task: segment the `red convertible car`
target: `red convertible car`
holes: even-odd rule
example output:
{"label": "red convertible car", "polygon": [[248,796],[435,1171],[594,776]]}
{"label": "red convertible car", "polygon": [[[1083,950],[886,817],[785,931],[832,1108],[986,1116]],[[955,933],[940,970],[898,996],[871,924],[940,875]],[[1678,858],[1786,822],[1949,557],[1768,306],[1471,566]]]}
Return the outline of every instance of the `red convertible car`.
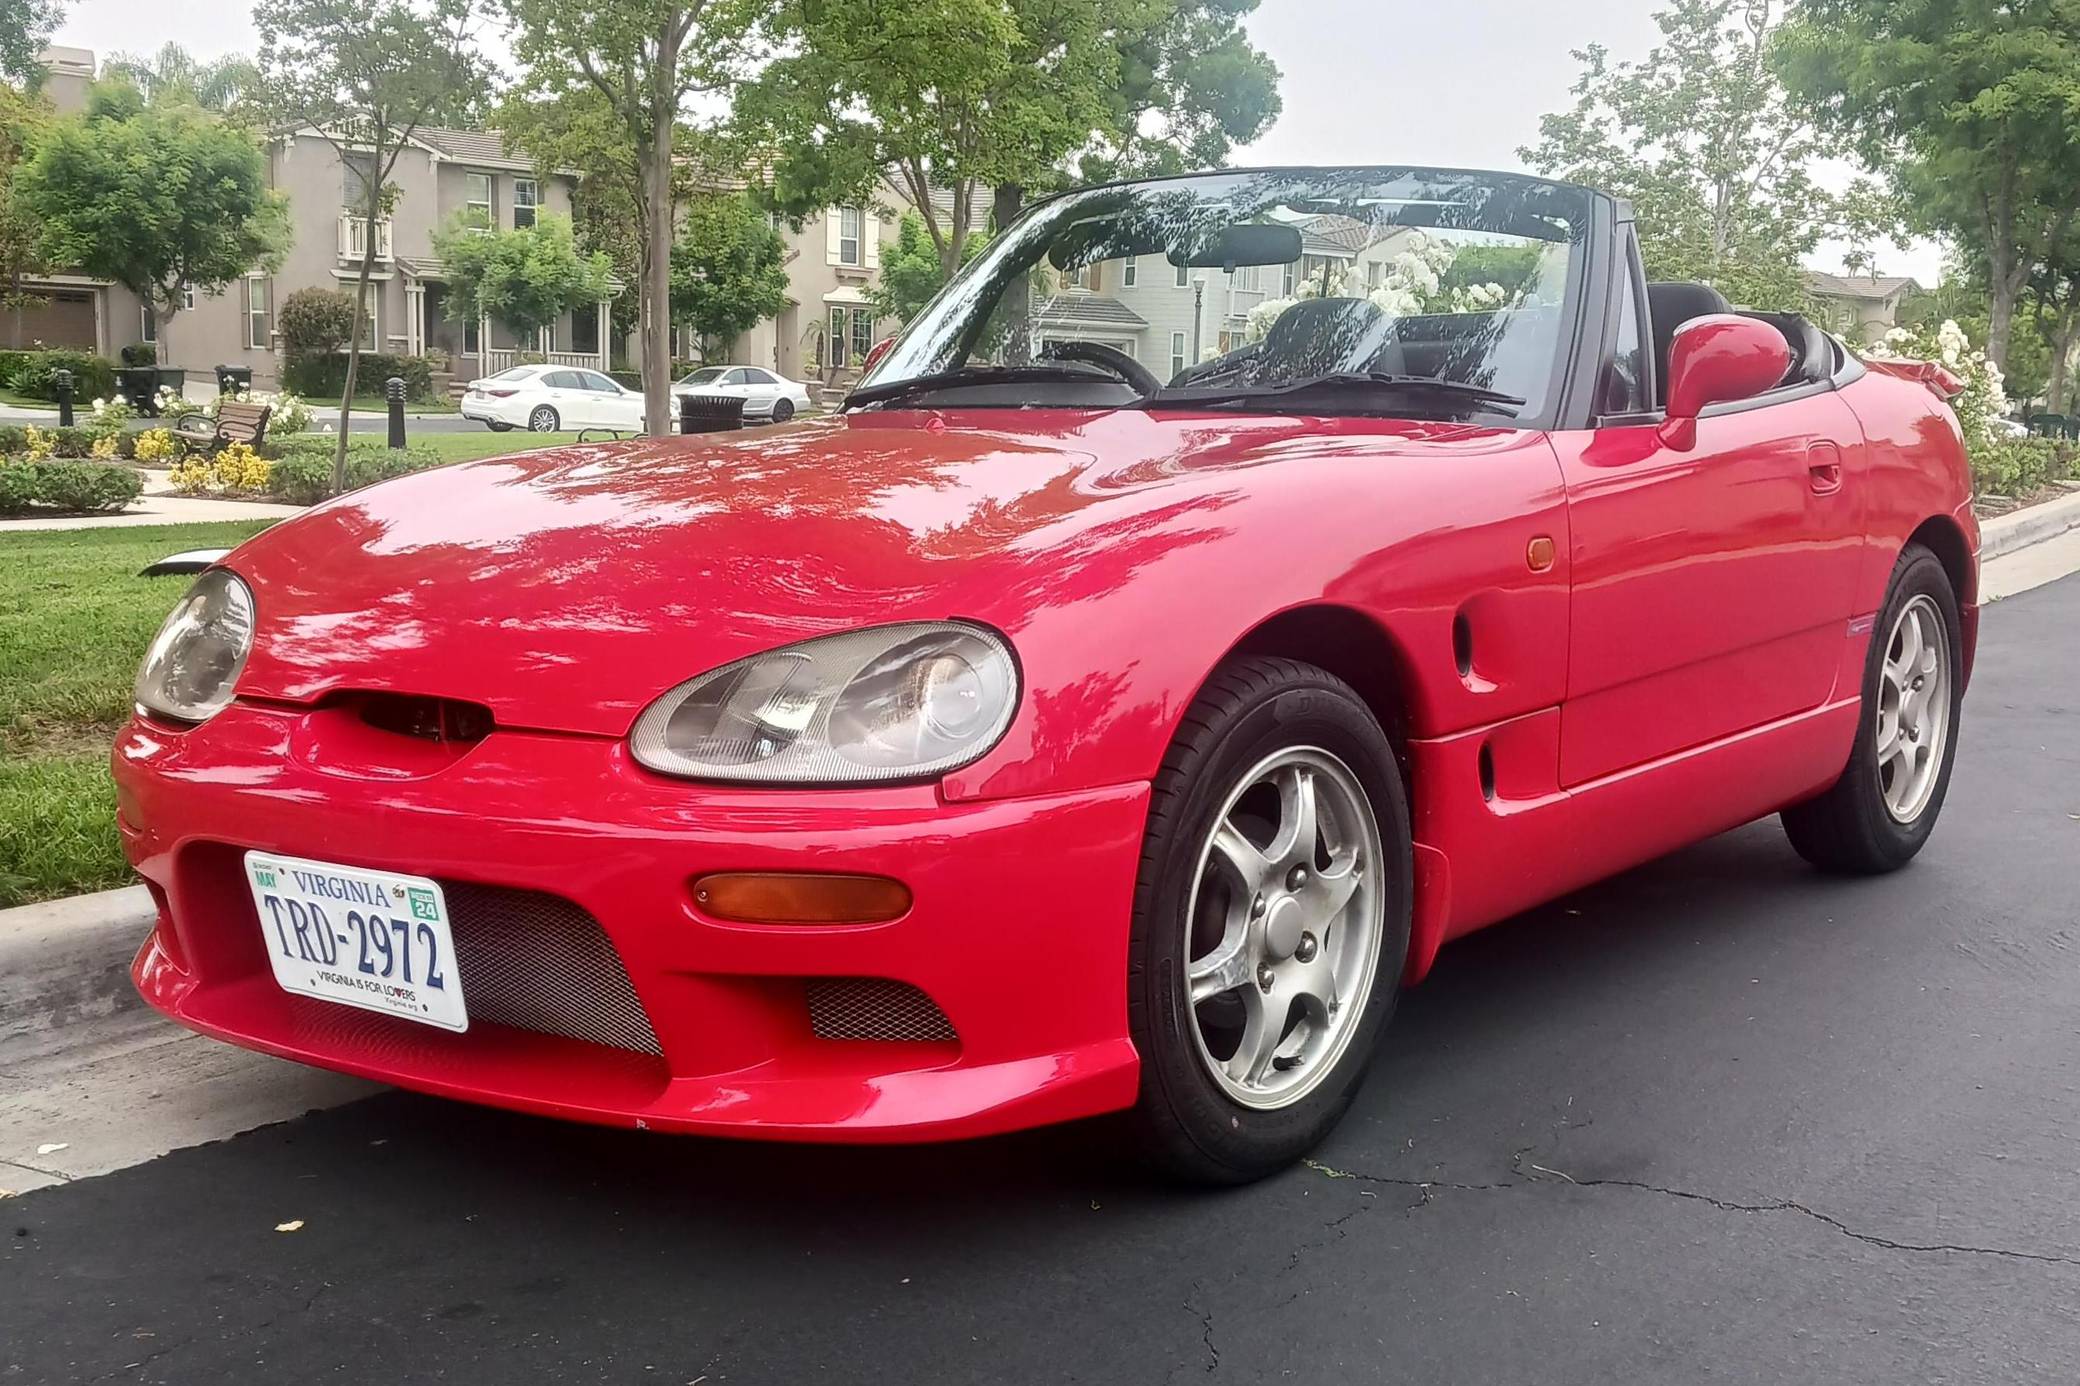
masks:
{"label": "red convertible car", "polygon": [[1592,190],[1506,174],[1389,167],[1228,172],[1079,190],[1032,208],[912,322],[835,415],[759,432],[552,449],[424,472],[342,497],[257,536],[199,577],[149,650],[114,758],[122,836],[160,911],[133,971],[149,1002],[198,1030],[291,1059],[531,1112],[660,1130],[839,1141],[964,1137],[1111,1113],[1168,1169],[1209,1182],[1256,1178],[1307,1151],[1350,1103],[1396,1002],[1451,939],[1702,837],[1778,812],[1798,852],[1833,872],[1891,871],[1918,853],[1943,806],[1975,644],[1978,543],[1958,422],[1930,384],[1876,371],[1800,318],[1737,312],[1706,286],[1646,282],[1627,206]]}

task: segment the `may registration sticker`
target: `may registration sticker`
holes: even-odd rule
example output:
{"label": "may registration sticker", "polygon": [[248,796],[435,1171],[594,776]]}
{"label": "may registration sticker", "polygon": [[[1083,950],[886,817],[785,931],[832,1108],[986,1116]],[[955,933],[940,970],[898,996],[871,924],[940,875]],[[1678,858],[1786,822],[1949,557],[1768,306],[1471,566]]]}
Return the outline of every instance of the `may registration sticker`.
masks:
{"label": "may registration sticker", "polygon": [[468,1029],[468,1018],[454,956],[451,927],[441,886],[429,878],[250,851],[243,861],[274,975],[284,990],[460,1032]]}

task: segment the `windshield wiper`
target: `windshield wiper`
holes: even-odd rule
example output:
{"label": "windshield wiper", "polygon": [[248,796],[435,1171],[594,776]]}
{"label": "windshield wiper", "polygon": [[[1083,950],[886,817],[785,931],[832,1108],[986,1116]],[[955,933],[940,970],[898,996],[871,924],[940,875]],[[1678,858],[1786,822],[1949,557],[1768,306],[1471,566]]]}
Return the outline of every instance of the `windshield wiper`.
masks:
{"label": "windshield wiper", "polygon": [[1379,390],[1384,392],[1442,395],[1482,405],[1513,418],[1527,399],[1466,382],[1433,377],[1370,372],[1343,372],[1320,375],[1276,384],[1195,388],[1189,386],[1164,389],[1145,399],[1144,406],[1175,405],[1213,407],[1278,400],[1319,391]]}
{"label": "windshield wiper", "polygon": [[1073,367],[1034,364],[1025,366],[999,366],[969,365],[950,370],[854,390],[845,395],[840,408],[887,402],[948,387],[984,384],[1026,384],[1068,381],[1119,384],[1115,378],[1100,372]]}

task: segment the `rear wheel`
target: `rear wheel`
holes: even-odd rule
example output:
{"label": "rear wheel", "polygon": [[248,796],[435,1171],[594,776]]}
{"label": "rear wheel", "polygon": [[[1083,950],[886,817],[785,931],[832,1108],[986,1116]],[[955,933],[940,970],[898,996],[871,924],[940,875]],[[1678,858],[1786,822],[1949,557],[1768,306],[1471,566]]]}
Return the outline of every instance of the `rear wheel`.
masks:
{"label": "rear wheel", "polygon": [[1886,602],[1876,622],[1864,680],[1861,723],[1848,765],[1836,783],[1817,798],[1785,811],[1781,818],[1794,848],[1811,863],[1828,870],[1869,875],[1901,868],[1917,854],[1934,828],[1946,795],[1958,741],[1963,686],[1961,632],[1955,592],[1940,561],[1926,548],[1910,544],[1896,566]]}
{"label": "rear wheel", "polygon": [[559,426],[559,417],[557,411],[552,407],[544,405],[534,409],[529,416],[528,429],[533,432],[544,433],[556,431]]}
{"label": "rear wheel", "polygon": [[1130,1025],[1142,1062],[1141,1094],[1133,1118],[1146,1153],[1170,1173],[1196,1182],[1238,1184],[1278,1171],[1313,1148],[1339,1120],[1355,1093],[1395,1001],[1408,946],[1411,896],[1410,833],[1405,794],[1387,740],[1369,709],[1348,686],[1321,670],[1284,659],[1238,660],[1218,673],[1190,711],[1155,783],[1138,886],[1129,975]]}
{"label": "rear wheel", "polygon": [[795,413],[795,407],[791,400],[783,397],[777,400],[773,408],[771,417],[774,423],[784,423],[792,419]]}

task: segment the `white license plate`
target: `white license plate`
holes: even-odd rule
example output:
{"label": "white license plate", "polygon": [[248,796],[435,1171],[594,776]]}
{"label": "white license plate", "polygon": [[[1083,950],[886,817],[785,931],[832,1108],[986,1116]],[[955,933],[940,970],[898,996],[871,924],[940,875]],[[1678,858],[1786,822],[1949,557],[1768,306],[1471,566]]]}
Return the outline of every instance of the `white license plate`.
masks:
{"label": "white license plate", "polygon": [[275,978],[284,990],[461,1032],[469,1027],[443,891],[436,880],[249,850],[243,862]]}

